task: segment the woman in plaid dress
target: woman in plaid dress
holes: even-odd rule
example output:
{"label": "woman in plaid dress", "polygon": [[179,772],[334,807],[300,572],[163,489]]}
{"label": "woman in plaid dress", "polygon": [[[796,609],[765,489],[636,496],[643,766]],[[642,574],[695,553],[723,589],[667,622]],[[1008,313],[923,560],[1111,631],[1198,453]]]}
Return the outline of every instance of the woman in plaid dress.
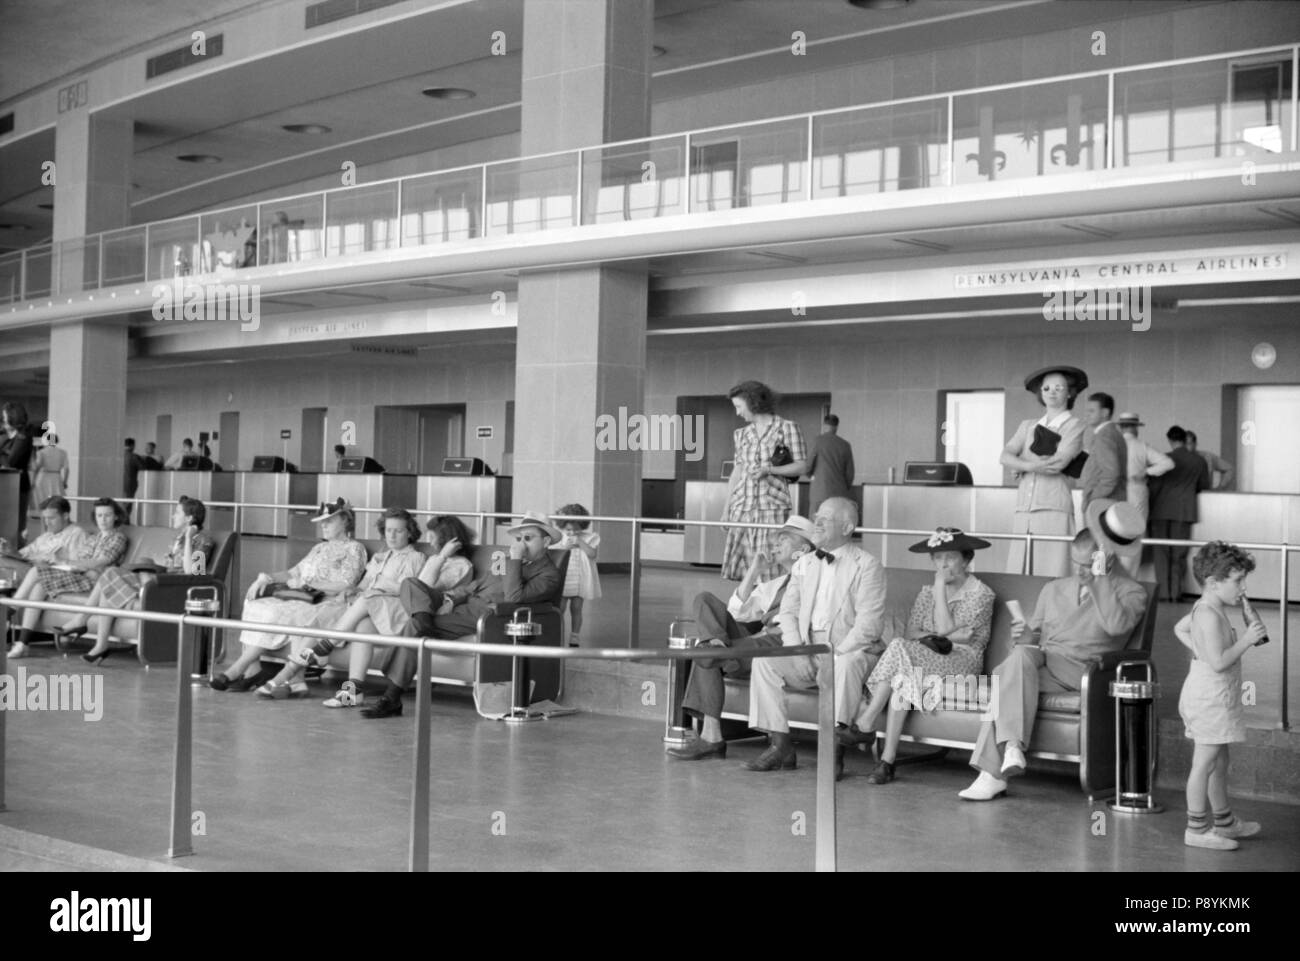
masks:
{"label": "woman in plaid dress", "polygon": [[[746,381],[735,387],[728,394],[737,412],[748,424],[734,433],[735,462],[731,475],[728,501],[723,520],[744,523],[769,524],[772,529],[728,528],[722,566],[723,578],[741,582],[753,560],[760,552],[769,558],[775,555],[775,532],[793,510],[789,484],[803,474],[807,467],[805,441],[799,425],[774,413],[774,394],[766,385],[756,381]],[[772,465],[772,453],[780,445],[788,447],[792,461],[782,466]],[[764,580],[779,575],[778,569],[759,570],[759,579]]]}
{"label": "woman in plaid dress", "polygon": [[[167,573],[189,573],[197,560],[196,555],[201,555],[203,571],[209,569],[216,543],[202,528],[206,515],[205,505],[197,499],[182,496],[172,516],[173,527],[178,533],[170,551],[156,566],[164,567]],[[137,572],[118,567],[109,567],[99,576],[86,606],[135,610],[139,608],[139,591],[156,576],[148,572]],[[81,656],[87,663],[97,664],[110,654],[109,637],[114,618],[101,615],[95,617],[97,640],[91,651]],[[57,632],[66,639],[80,636],[89,630],[91,617],[80,614]],[[141,559],[136,566],[148,563],[148,559]]]}

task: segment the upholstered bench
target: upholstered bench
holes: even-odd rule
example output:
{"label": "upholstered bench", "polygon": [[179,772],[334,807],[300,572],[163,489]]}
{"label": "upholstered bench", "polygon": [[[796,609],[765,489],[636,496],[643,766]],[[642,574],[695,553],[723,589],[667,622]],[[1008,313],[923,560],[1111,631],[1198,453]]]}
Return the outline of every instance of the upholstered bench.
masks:
{"label": "upholstered bench", "polygon": [[[1149,597],[1145,615],[1130,635],[1123,650],[1110,654],[1088,668],[1079,693],[1041,693],[1028,756],[1079,765],[1080,786],[1092,797],[1105,795],[1113,791],[1115,758],[1114,703],[1107,688],[1122,660],[1149,660],[1154,632],[1156,608],[1155,584],[1143,583]],[[943,748],[973,749],[991,686],[993,670],[1012,652],[1011,617],[1005,602],[1017,598],[1027,617],[1033,614],[1039,592],[1051,579],[1024,575],[975,572],[997,595],[990,639],[979,684],[948,688],[939,709],[932,712],[910,711],[902,733],[902,740]],[[902,636],[913,601],[922,587],[934,581],[930,570],[887,568],[886,639]],[[816,690],[787,690],[791,727],[816,731],[818,718]],[[749,709],[749,681],[727,678],[723,718],[747,721]],[[883,714],[875,728],[883,734],[886,718]]]}
{"label": "upholstered bench", "polygon": [[[209,534],[215,542],[211,569],[204,575],[163,574],[141,588],[140,609],[147,612],[183,614],[186,594],[190,588],[199,586],[216,588],[219,600],[224,604],[228,591],[228,578],[238,543],[238,533],[213,531]],[[119,617],[112,623],[111,640],[135,646],[140,663],[167,663],[176,661],[177,633],[173,625]],[[169,527],[124,527],[129,541],[128,554],[122,565],[128,567],[147,558],[157,560],[169,553],[177,532]],[[36,629],[46,633],[67,623],[76,615],[70,612],[45,611]],[[90,594],[66,594],[53,600],[74,604],[86,604]]]}
{"label": "upholstered bench", "polygon": [[[540,646],[558,646],[563,642],[558,590],[553,598],[525,604],[497,603],[495,613],[486,614],[479,620],[476,632],[458,640],[510,645],[515,640],[505,634],[505,627],[518,607],[530,608],[532,620],[540,624],[542,633],[532,641]],[[430,656],[430,682],[466,687],[479,683],[510,681],[512,676],[512,659],[505,656],[484,656],[433,651]],[[563,686],[562,660],[536,658],[528,661],[534,701],[559,698]],[[509,548],[502,546],[481,545],[474,548],[471,558],[475,579],[491,574],[504,574]],[[349,646],[332,650],[326,663],[326,672],[331,677],[346,678],[349,661]],[[379,667],[386,655],[385,647],[376,645],[372,653],[369,674],[381,675]],[[264,655],[263,660],[277,662],[286,661],[290,650],[287,646]],[[370,555],[385,549],[383,541],[362,540]],[[415,546],[426,556],[432,552],[431,546],[423,541]]]}

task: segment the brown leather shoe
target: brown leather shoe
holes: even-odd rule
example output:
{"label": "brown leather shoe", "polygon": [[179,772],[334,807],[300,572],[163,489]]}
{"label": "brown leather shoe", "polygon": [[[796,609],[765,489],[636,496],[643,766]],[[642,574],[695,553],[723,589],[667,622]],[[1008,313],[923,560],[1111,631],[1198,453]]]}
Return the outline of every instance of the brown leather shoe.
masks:
{"label": "brown leather shoe", "polygon": [[702,760],[714,758],[722,759],[726,757],[727,745],[725,739],[716,742],[706,741],[697,737],[685,746],[670,748],[666,753],[673,758],[687,761]]}
{"label": "brown leather shoe", "polygon": [[855,724],[844,728],[836,728],[835,733],[837,744],[845,746],[854,746],[859,744],[870,743],[876,739],[876,732],[861,732]]}
{"label": "brown leather shoe", "polygon": [[892,782],[895,778],[895,767],[893,763],[881,760],[877,765],[873,772],[867,776],[867,782],[874,785],[882,785]]}
{"label": "brown leather shoe", "polygon": [[788,734],[772,734],[772,745],[764,751],[758,758],[743,765],[746,770],[761,772],[780,770],[790,770],[796,768],[797,758],[795,750]]}

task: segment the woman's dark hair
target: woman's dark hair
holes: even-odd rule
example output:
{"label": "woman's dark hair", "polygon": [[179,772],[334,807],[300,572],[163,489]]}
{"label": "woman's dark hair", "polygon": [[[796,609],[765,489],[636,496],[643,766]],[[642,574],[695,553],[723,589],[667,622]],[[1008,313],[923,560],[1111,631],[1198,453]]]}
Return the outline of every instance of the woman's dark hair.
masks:
{"label": "woman's dark hair", "polygon": [[1067,387],[1066,409],[1072,410],[1076,399],[1080,391],[1077,379],[1065,371],[1050,371],[1039,380],[1035,393],[1036,398],[1040,405],[1046,407],[1045,402],[1042,397],[1042,386],[1047,377],[1055,375],[1060,376],[1065,380]]}
{"label": "woman's dark hair", "polygon": [[728,399],[733,399],[738,396],[744,399],[749,410],[753,414],[773,413],[777,397],[769,387],[761,382],[750,380],[733,387],[728,393]]}
{"label": "woman's dark hair", "polygon": [[415,519],[407,510],[400,508],[387,508],[378,521],[378,530],[380,537],[384,537],[387,519],[400,519],[405,523],[408,534],[408,543],[413,544],[419,541],[421,534],[419,526]]}
{"label": "woman's dark hair", "polygon": [[1225,581],[1235,569],[1247,574],[1254,570],[1255,562],[1252,555],[1238,547],[1223,541],[1213,541],[1203,546],[1194,556],[1192,565],[1193,573],[1198,583],[1203,585],[1208,576]]}
{"label": "woman's dark hair", "polygon": [[201,500],[182,495],[178,502],[183,512],[197,528],[202,529],[206,516],[206,508]]}
{"label": "woman's dark hair", "polygon": [[457,540],[461,543],[456,555],[469,557],[473,546],[474,536],[465,524],[457,517],[453,515],[439,515],[431,518],[426,525],[427,530],[436,534],[440,545],[444,545],[452,540]]}
{"label": "woman's dark hair", "polygon": [[17,402],[10,401],[5,403],[0,410],[9,426],[19,431],[25,431],[29,423],[28,416],[25,406]]}
{"label": "woman's dark hair", "polygon": [[53,495],[44,500],[39,506],[40,510],[54,509],[60,513],[68,515],[71,511],[71,506],[69,502],[65,497],[58,495]]}
{"label": "woman's dark hair", "polygon": [[345,531],[350,537],[355,535],[356,523],[355,515],[351,509],[342,509],[336,513],[343,520]]}
{"label": "woman's dark hair", "polygon": [[[590,516],[586,508],[580,504],[572,503],[561,507],[556,511],[556,515],[567,517],[586,517]],[[583,520],[578,522],[580,530],[588,530],[591,521]],[[562,527],[564,522],[562,521],[555,526]]]}
{"label": "woman's dark hair", "polygon": [[114,511],[115,519],[115,526],[120,527],[126,525],[128,521],[126,512],[122,505],[112,498],[108,497],[101,497],[96,500],[92,506],[92,518],[94,508],[105,507],[109,507]]}

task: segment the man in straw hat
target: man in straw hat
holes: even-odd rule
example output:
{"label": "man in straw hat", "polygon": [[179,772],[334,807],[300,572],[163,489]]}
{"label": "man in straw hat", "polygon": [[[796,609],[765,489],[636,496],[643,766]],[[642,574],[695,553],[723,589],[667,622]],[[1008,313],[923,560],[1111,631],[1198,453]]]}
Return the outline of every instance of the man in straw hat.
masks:
{"label": "man in straw hat", "polygon": [[[817,510],[814,523],[814,552],[804,555],[794,565],[778,615],[782,645],[828,644],[834,652],[834,707],[837,724],[845,729],[856,715],[863,699],[863,683],[885,648],[880,638],[886,597],[885,573],[878,559],[850,541],[858,519],[856,504],[846,498],[829,498]],[[785,688],[814,688],[818,682],[817,657],[807,656],[756,659],[751,672],[749,726],[771,733],[771,746],[758,758],[743,765],[749,770],[762,772],[796,767],[796,753],[790,736]]]}
{"label": "man in straw hat", "polygon": [[[546,549],[561,539],[561,533],[550,524],[543,513],[529,511],[507,530],[513,540],[504,575],[490,574],[444,593],[436,591],[412,577],[402,584],[401,601],[410,618],[403,632],[406,636],[453,640],[475,634],[479,618],[501,602],[523,604],[556,599],[564,581]],[[383,718],[402,714],[401,693],[414,679],[417,657],[414,648],[393,647],[385,672],[388,682],[385,692],[373,707],[362,710],[362,717]]]}
{"label": "man in straw hat", "polygon": [[1145,426],[1136,413],[1123,412],[1117,420],[1117,424],[1125,440],[1127,451],[1126,473],[1127,485],[1126,500],[1136,508],[1145,524],[1149,513],[1149,497],[1148,478],[1157,477],[1174,469],[1174,462],[1168,455],[1154,449],[1139,437],[1139,428]]}
{"label": "man in straw hat", "polygon": [[[699,633],[698,645],[740,649],[781,646],[781,631],[777,618],[793,564],[803,555],[813,550],[814,524],[804,517],[792,514],[778,531],[774,556],[769,559],[762,551],[756,554],[745,577],[726,604],[709,592],[699,593],[694,602],[694,617]],[[724,675],[740,678],[751,676],[750,660],[696,660],[692,664],[683,702],[683,710],[702,721],[699,737],[690,743],[666,753],[682,761],[725,757],[727,746],[721,731],[721,717],[725,696]],[[781,576],[755,585],[759,569],[766,569],[771,559],[785,573]]]}
{"label": "man in straw hat", "polygon": [[1018,641],[1010,656],[994,669],[998,709],[993,720],[983,721],[970,762],[981,774],[960,796],[964,800],[988,801],[1006,794],[1008,778],[1023,773],[1026,765],[1025,751],[1031,739],[1040,692],[1079,692],[1084,672],[1092,660],[1123,647],[1146,611],[1147,593],[1118,563],[1118,558],[1140,552],[1141,520],[1132,506],[1124,502],[1098,500],[1089,505],[1088,528],[1077,535],[1069,548],[1074,575],[1054,580],[1042,589],[1028,625],[1014,622],[1011,636]]}

